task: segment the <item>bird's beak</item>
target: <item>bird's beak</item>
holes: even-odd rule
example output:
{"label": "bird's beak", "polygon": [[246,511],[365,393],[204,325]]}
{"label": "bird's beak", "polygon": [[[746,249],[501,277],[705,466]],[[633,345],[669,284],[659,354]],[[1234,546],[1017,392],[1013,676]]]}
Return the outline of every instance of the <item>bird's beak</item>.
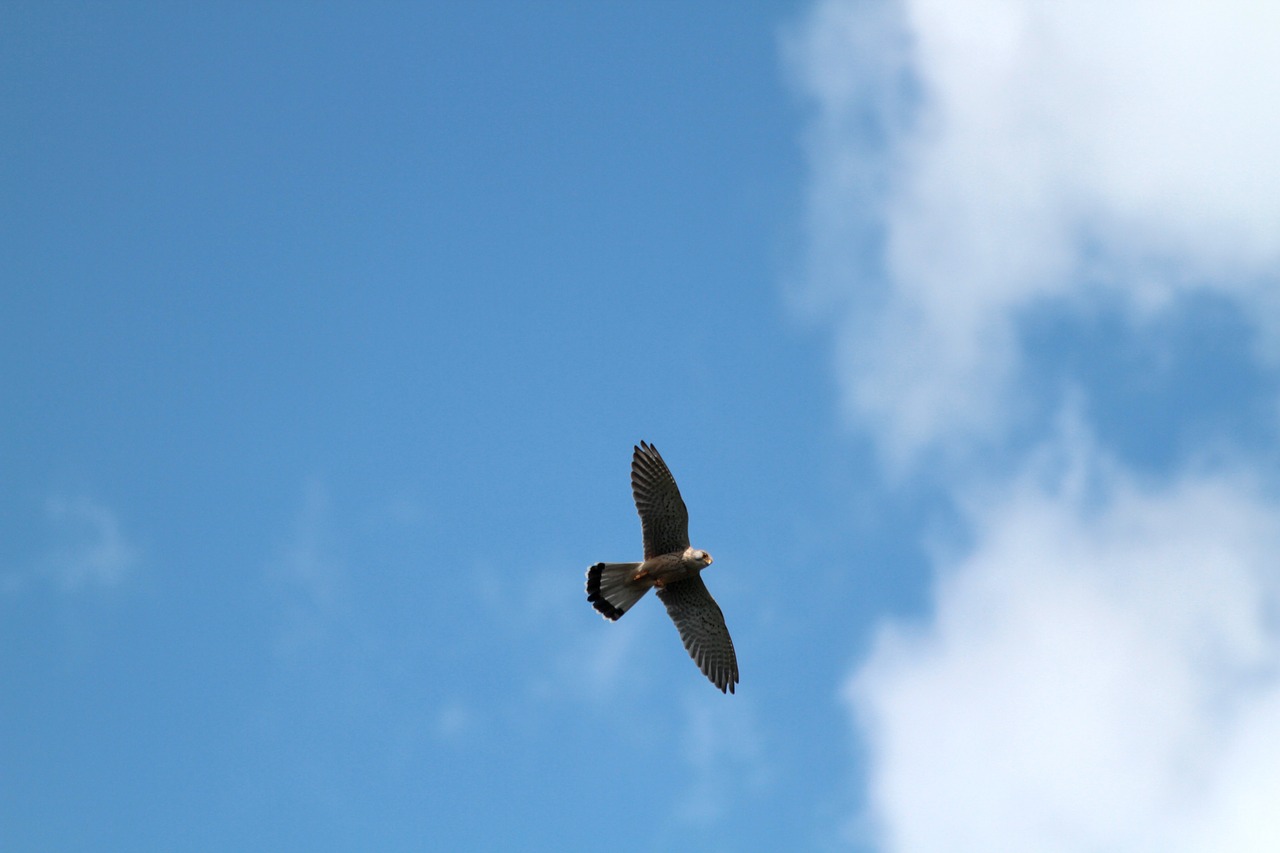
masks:
{"label": "bird's beak", "polygon": [[709,565],[713,563],[714,562],[712,557],[709,553],[706,556],[706,564]]}

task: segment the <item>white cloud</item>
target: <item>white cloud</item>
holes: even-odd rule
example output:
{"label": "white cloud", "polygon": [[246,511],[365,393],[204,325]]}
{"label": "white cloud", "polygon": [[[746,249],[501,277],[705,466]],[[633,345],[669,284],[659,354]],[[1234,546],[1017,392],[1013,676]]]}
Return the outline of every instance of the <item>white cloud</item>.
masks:
{"label": "white cloud", "polygon": [[634,656],[646,630],[653,630],[654,614],[644,615],[648,608],[630,613],[625,622],[609,623],[592,610],[584,592],[585,573],[576,567],[554,559],[544,561],[546,568],[529,569],[518,579],[483,565],[472,572],[480,585],[478,590],[496,630],[515,633],[523,647],[545,646],[540,665],[523,671],[529,695],[540,701],[587,701],[598,709],[635,698],[638,693],[652,688],[652,679],[644,668],[634,666]]}
{"label": "white cloud", "polygon": [[65,499],[60,497],[49,500],[46,506],[47,517],[56,534],[56,542],[44,562],[46,571],[64,591],[76,591],[88,588],[114,586],[123,581],[138,559],[137,549],[124,536],[117,515],[105,506],[88,498]]}
{"label": "white cloud", "polygon": [[437,738],[443,741],[454,742],[458,741],[474,728],[476,724],[475,713],[469,706],[457,699],[453,699],[444,703],[436,712],[434,731]]}
{"label": "white cloud", "polygon": [[762,747],[762,740],[749,703],[737,700],[727,703],[724,696],[705,689],[705,685],[698,685],[698,689],[686,696],[681,747],[690,769],[688,789],[681,791],[675,808],[680,819],[695,825],[713,825],[724,819],[734,803],[742,801],[746,795],[759,793],[767,784],[767,769]]}
{"label": "white cloud", "polygon": [[849,414],[874,432],[890,464],[907,465],[929,448],[960,453],[968,440],[999,438],[1013,416],[1010,391],[1019,371],[1018,321],[1022,312],[1047,300],[1118,300],[1138,320],[1192,290],[1207,288],[1240,300],[1268,333],[1279,331],[1273,280],[1280,268],[1280,97],[1280,7],[1251,0],[1220,2],[1043,3],[1030,0],[905,0],[901,2],[822,2],[789,46],[799,84],[816,109],[808,135],[811,162],[809,292],[816,301],[841,305],[840,358]]}
{"label": "white cloud", "polygon": [[933,613],[924,623],[883,626],[869,658],[850,679],[844,695],[870,755],[865,824],[886,851],[1261,851],[1280,849],[1280,601],[1280,509],[1242,475],[1187,475],[1163,488],[1142,486],[1097,456],[1078,436],[1061,444],[1069,453],[1013,484],[974,497],[969,513],[976,544],[966,556],[941,559]]}
{"label": "white cloud", "polygon": [[332,524],[328,493],[319,482],[310,482],[305,487],[302,504],[291,536],[268,566],[268,575],[280,588],[285,609],[283,626],[276,640],[275,651],[281,657],[290,658],[319,647],[340,620],[344,598],[341,592],[346,576],[345,568],[335,552],[330,536]]}
{"label": "white cloud", "polygon": [[[807,303],[832,318],[847,414],[873,436],[890,470],[905,471],[937,457],[987,463],[980,453],[1026,425],[1025,318],[1051,308],[1122,310],[1136,333],[1159,334],[1158,314],[1190,305],[1189,295],[1209,293],[1236,306],[1255,327],[1259,360],[1280,358],[1280,110],[1280,7],[1246,0],[1045,3],[1034,0],[830,0],[818,4],[787,46],[799,86],[811,103]],[[1248,475],[1190,469],[1159,482],[1139,482],[1091,444],[1087,425],[1073,421],[1013,482],[973,485],[983,466],[945,467],[937,485],[958,494],[973,547],[962,554],[939,554],[933,612],[919,621],[886,623],[843,695],[869,756],[865,810],[859,822],[885,851],[1258,851],[1280,849],[1280,575],[1280,504]]]}

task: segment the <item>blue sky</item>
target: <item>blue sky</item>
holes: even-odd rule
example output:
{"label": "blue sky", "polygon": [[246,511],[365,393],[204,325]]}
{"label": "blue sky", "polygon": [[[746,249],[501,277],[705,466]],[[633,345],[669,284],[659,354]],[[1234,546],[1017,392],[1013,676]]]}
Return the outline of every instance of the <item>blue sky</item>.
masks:
{"label": "blue sky", "polygon": [[[1265,850],[1280,836],[1267,804],[1280,795],[1280,624],[1276,273],[1280,268],[1280,127],[1270,115],[1280,81],[1270,47],[1280,23],[1245,2],[1207,9],[1134,2],[1108,13],[1027,3],[457,4],[221,6],[10,4],[1,13],[0,394],[0,839],[11,849],[585,849],[1130,850],[1157,837],[1167,850]],[[717,556],[706,580],[726,614],[743,670],[738,695],[723,697],[696,672],[657,601],[607,625],[584,600],[586,565],[638,557],[641,539],[627,481],[631,445],[643,438],[663,449],[690,507],[693,542]]]}

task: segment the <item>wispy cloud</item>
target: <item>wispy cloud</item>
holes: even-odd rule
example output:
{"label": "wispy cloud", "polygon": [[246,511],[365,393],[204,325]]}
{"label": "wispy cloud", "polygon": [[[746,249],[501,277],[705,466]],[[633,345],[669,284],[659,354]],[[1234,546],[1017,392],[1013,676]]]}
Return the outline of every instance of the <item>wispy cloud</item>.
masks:
{"label": "wispy cloud", "polygon": [[1011,393],[1020,371],[1019,324],[1029,308],[1055,300],[1067,303],[1115,302],[1138,321],[1189,292],[1206,288],[1238,300],[1268,333],[1278,331],[1274,277],[1280,261],[1280,114],[1272,106],[1280,100],[1280,10],[1248,0],[1212,4],[1147,0],[1119,4],[1007,2],[829,2],[820,3],[789,49],[799,84],[811,104],[808,292],[812,299],[837,306],[840,369],[849,415],[875,435],[887,461],[900,470],[931,450],[957,455],[977,442],[1000,438],[1018,412]]}
{"label": "wispy cloud", "polygon": [[971,554],[940,561],[932,615],[920,622],[884,626],[869,659],[849,681],[845,695],[856,726],[866,735],[871,753],[867,821],[885,851],[1078,850],[1258,851],[1280,847],[1280,825],[1273,806],[1280,794],[1280,580],[1274,558],[1280,551],[1280,506],[1260,495],[1248,477],[1239,474],[1183,475],[1164,488],[1147,488],[1068,442],[1057,448],[1071,456],[972,502],[970,520],[977,539]]}
{"label": "wispy cloud", "polygon": [[761,734],[749,704],[742,701],[726,702],[724,696],[710,692],[698,684],[699,689],[685,697],[681,748],[689,767],[688,788],[679,792],[676,814],[683,820],[693,825],[715,825],[748,795],[757,794],[767,785],[768,775]]}
{"label": "wispy cloud", "polygon": [[316,648],[325,638],[341,614],[341,587],[345,578],[345,570],[331,539],[330,501],[326,489],[318,481],[306,484],[292,532],[268,565],[268,576],[279,588],[284,604],[283,624],[276,642],[276,653],[286,658]]}
{"label": "wispy cloud", "polygon": [[46,515],[53,533],[53,544],[42,562],[43,571],[64,591],[73,592],[87,589],[115,586],[124,580],[139,559],[139,550],[125,536],[115,512],[87,496],[73,498],[53,497],[46,503]]}
{"label": "wispy cloud", "polygon": [[434,732],[437,738],[444,741],[454,742],[459,740],[476,726],[475,711],[459,699],[451,699],[441,705],[436,711],[435,718]]}
{"label": "wispy cloud", "polygon": [[531,569],[515,577],[482,564],[474,568],[475,592],[494,631],[518,637],[525,648],[541,648],[536,665],[520,673],[529,694],[543,701],[585,700],[598,707],[613,703],[643,686],[644,677],[628,665],[642,627],[634,614],[627,624],[610,624],[593,612],[585,596],[583,570],[549,559],[546,568]]}
{"label": "wispy cloud", "polygon": [[[759,798],[769,782],[769,763],[752,702],[745,694],[727,698],[707,683],[685,655],[676,632],[660,602],[650,596],[615,624],[601,618],[586,600],[582,570],[566,568],[563,562],[548,560],[549,567],[515,576],[481,567],[475,572],[476,592],[497,632],[517,637],[521,646],[534,651],[521,674],[525,690],[517,696],[522,716],[531,714],[531,705],[571,705],[573,715],[595,714],[619,742],[639,750],[652,737],[677,738],[684,765],[679,774],[682,782],[671,801],[655,803],[655,807],[669,807],[682,826],[710,831],[743,809],[743,801]],[[675,843],[681,829],[666,825],[660,844]],[[636,708],[668,707],[666,713],[636,715]]]}

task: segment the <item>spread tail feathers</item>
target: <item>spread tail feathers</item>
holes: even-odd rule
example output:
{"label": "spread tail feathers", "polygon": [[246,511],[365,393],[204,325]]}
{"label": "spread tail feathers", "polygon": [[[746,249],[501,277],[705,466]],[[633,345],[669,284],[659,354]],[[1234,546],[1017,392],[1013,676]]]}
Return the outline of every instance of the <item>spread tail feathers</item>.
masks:
{"label": "spread tail feathers", "polygon": [[633,563],[598,563],[590,567],[587,572],[586,589],[588,601],[608,620],[617,620],[639,600],[651,586],[643,581],[634,583],[629,580],[631,574],[642,564]]}

